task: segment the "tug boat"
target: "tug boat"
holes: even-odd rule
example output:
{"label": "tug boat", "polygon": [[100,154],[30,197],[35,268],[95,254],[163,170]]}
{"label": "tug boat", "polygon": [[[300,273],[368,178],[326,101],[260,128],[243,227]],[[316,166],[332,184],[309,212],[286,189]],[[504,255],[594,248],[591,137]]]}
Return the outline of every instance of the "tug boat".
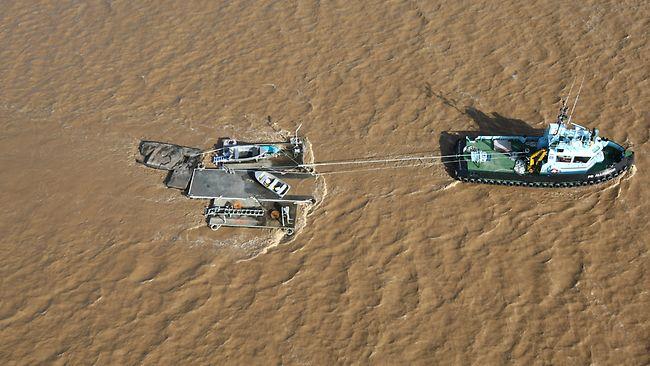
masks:
{"label": "tug boat", "polygon": [[217,153],[213,156],[213,163],[215,164],[231,162],[248,162],[257,161],[261,159],[267,159],[277,155],[281,152],[281,149],[277,146],[270,144],[239,144],[236,140],[231,139],[224,141],[222,148],[217,149]]}
{"label": "tug boat", "polygon": [[600,135],[598,129],[591,130],[571,122],[565,99],[556,122],[549,124],[542,136],[480,136],[473,138],[466,136],[457,140],[453,169],[457,179],[466,182],[515,186],[544,187],[569,187],[591,185],[607,181],[627,171],[634,164],[634,152]]}
{"label": "tug boat", "polygon": [[286,183],[272,174],[268,172],[264,171],[256,171],[254,175],[256,179],[260,184],[280,197],[283,198],[289,190],[290,186]]}

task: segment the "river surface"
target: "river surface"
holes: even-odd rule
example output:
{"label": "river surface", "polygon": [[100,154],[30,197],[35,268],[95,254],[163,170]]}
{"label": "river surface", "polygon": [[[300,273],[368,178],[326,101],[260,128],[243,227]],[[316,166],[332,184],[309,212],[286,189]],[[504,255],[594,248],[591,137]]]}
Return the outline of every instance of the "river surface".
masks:
{"label": "river surface", "polygon": [[[574,365],[640,365],[650,363],[649,198],[650,116],[648,26],[648,1],[165,1],[4,1],[0,3],[0,358],[3,364],[95,364],[99,365],[238,364],[331,365],[335,364]],[[208,230],[201,215],[205,202],[189,199],[162,184],[164,173],[136,164],[137,144],[144,138],[209,149],[223,135],[244,140],[270,140],[296,128],[311,141],[316,162],[443,150],[453,132],[528,133],[553,121],[573,79],[585,80],[573,120],[635,150],[637,166],[631,173],[601,186],[555,190],[469,185],[453,181],[439,164],[323,176],[324,199],[309,215],[307,226],[291,241],[279,244],[268,231]]]}

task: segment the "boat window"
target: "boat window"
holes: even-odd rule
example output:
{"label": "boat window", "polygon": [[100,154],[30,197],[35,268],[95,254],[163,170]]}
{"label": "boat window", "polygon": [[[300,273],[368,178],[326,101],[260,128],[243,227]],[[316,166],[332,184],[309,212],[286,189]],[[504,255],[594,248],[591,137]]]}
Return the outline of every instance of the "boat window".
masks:
{"label": "boat window", "polygon": [[566,163],[570,163],[571,161],[571,156],[559,156],[558,154],[556,162]]}
{"label": "boat window", "polygon": [[574,162],[579,163],[587,163],[590,159],[590,157],[575,156],[574,158]]}

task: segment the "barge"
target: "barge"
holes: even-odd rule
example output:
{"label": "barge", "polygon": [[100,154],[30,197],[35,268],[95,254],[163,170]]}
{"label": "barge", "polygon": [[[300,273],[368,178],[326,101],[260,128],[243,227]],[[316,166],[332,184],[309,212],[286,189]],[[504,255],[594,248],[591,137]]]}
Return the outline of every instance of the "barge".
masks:
{"label": "barge", "polygon": [[[282,230],[286,235],[292,235],[296,229],[297,220],[303,210],[316,202],[313,196],[307,194],[287,195],[291,185],[268,172],[272,171],[291,181],[314,178],[304,161],[304,157],[308,152],[308,147],[302,139],[296,136],[287,141],[268,143],[241,143],[231,139],[222,139],[212,150],[204,151],[199,149],[162,142],[142,141],[139,148],[140,156],[137,161],[149,167],[168,171],[165,183],[167,187],[181,190],[189,198],[209,201],[203,213],[207,224],[213,231],[225,227],[272,229]],[[206,163],[206,157],[212,154],[212,158]]]}

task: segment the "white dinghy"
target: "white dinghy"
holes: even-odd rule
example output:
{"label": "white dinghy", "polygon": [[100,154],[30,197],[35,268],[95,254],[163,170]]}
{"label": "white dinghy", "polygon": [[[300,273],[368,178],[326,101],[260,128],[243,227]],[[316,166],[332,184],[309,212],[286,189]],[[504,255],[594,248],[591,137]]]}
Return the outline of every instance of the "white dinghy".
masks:
{"label": "white dinghy", "polygon": [[255,177],[259,183],[263,186],[276,194],[280,197],[284,197],[289,190],[290,190],[290,186],[286,183],[272,174],[264,171],[255,171]]}

